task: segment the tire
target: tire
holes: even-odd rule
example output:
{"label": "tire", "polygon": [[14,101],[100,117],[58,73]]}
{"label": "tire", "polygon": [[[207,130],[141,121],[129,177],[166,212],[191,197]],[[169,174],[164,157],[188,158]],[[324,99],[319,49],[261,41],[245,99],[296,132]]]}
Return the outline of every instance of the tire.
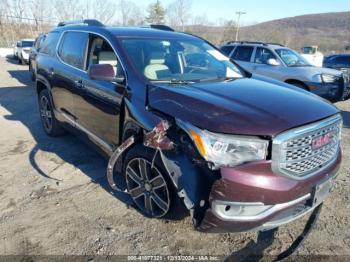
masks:
{"label": "tire", "polygon": [[47,89],[45,89],[40,92],[38,99],[39,105],[39,109],[42,125],[46,134],[53,137],[61,136],[65,131],[60,125],[59,121],[56,119],[54,114],[52,105],[49,94]]}
{"label": "tire", "polygon": [[130,195],[136,208],[140,213],[149,218],[178,219],[175,213],[177,208],[174,208],[179,204],[180,200],[175,193],[175,190],[171,182],[168,174],[160,160],[156,160],[152,169],[152,162],[155,152],[155,151],[140,144],[133,147],[128,151],[124,160],[122,173],[124,177],[127,191]]}

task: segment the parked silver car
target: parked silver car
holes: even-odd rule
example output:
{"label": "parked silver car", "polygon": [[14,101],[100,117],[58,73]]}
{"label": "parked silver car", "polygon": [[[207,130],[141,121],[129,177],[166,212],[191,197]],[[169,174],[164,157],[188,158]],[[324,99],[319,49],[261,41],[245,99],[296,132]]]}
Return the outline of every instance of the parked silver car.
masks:
{"label": "parked silver car", "polygon": [[348,98],[350,94],[350,85],[349,76],[337,70],[325,68],[321,68],[311,65],[308,61],[295,51],[282,45],[257,42],[229,42],[219,47],[222,52],[234,60],[241,66],[248,71],[254,74],[258,74],[279,80],[299,87],[309,91],[334,102]]}

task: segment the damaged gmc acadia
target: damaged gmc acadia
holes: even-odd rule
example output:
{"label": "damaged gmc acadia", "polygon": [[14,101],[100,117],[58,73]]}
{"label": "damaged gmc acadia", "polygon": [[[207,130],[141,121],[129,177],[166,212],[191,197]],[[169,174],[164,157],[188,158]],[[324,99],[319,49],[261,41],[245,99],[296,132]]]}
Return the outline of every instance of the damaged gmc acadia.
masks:
{"label": "damaged gmc acadia", "polygon": [[[181,200],[190,213],[195,229],[206,232],[233,232],[271,229],[299,218],[320,206],[331,190],[341,162],[341,151],[340,147],[342,120],[340,113],[334,106],[322,99],[298,88],[271,79],[255,76],[244,70],[203,39],[189,34],[176,32],[164,26],[150,26],[146,28],[121,28],[107,27],[95,20],[85,20],[78,23],[61,23],[46,35],[37,58],[36,86],[43,128],[48,135],[59,136],[66,128],[97,147],[109,160],[107,171],[108,182],[114,190],[123,190],[130,195],[137,209],[148,218],[170,218],[174,212],[174,204]],[[118,182],[122,178],[125,189],[121,188]]]}

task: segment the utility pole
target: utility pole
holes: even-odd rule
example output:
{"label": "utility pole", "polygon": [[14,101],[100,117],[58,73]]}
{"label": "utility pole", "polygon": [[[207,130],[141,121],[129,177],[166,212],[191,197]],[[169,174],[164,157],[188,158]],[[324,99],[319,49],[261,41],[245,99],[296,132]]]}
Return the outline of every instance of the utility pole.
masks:
{"label": "utility pole", "polygon": [[240,26],[240,19],[242,15],[246,14],[246,12],[239,11],[237,12],[236,13],[238,17],[237,19],[237,23],[236,28],[237,26],[235,41],[238,41],[238,38]]}

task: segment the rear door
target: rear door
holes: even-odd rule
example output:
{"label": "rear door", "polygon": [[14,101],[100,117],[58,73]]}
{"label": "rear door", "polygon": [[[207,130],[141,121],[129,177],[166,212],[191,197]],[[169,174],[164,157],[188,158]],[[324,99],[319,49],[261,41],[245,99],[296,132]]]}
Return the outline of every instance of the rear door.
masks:
{"label": "rear door", "polygon": [[253,66],[251,62],[253,53],[254,51],[254,46],[237,46],[231,56],[232,59],[234,60],[241,66],[245,69],[249,71],[251,71]]}
{"label": "rear door", "polygon": [[[91,80],[88,75],[84,74],[81,80],[83,88],[79,90],[79,95],[74,98],[75,109],[77,120],[77,124],[88,131],[88,133],[95,141],[101,145],[105,152],[112,149],[119,144],[119,118],[122,99],[125,89],[125,85],[110,81]],[[91,64],[111,64],[115,70],[116,75],[121,75],[125,76],[122,66],[115,51],[106,38],[90,33],[89,36],[86,65],[87,70]]]}

